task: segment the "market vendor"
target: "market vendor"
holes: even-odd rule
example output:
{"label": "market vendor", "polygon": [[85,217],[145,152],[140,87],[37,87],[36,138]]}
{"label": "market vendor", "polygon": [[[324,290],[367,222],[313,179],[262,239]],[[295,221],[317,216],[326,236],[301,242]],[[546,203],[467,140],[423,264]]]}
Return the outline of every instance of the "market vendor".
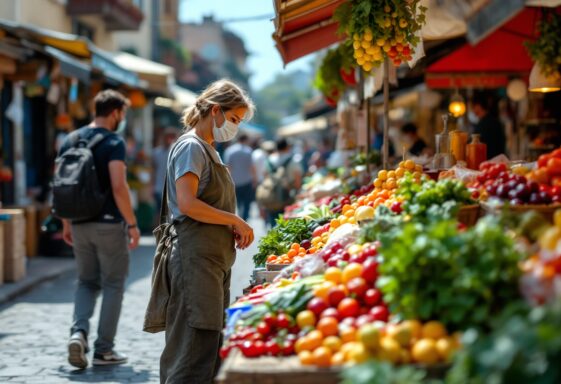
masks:
{"label": "market vendor", "polygon": [[404,124],[401,128],[401,133],[404,141],[407,147],[407,152],[416,157],[420,157],[424,155],[429,156],[433,154],[431,149],[423,139],[419,135],[417,126],[412,122]]}
{"label": "market vendor", "polygon": [[169,156],[167,171],[168,196],[167,202],[177,235],[174,239],[171,254],[167,264],[170,291],[166,317],[166,344],[160,360],[160,382],[168,384],[190,383],[211,384],[220,364],[219,351],[222,342],[221,333],[225,319],[225,310],[229,303],[231,271],[236,256],[235,245],[239,249],[246,249],[254,240],[253,229],[239,217],[235,215],[236,207],[235,187],[231,176],[212,144],[231,140],[236,136],[240,122],[251,115],[254,108],[252,102],[243,90],[230,81],[220,80],[210,85],[184,113],[183,120],[187,132],[178,139]]}
{"label": "market vendor", "polygon": [[487,160],[506,152],[506,139],[505,130],[503,125],[495,114],[491,113],[490,103],[487,97],[483,94],[475,94],[471,102],[471,110],[469,116],[470,121],[475,124],[474,133],[479,134],[482,142],[487,145]]}

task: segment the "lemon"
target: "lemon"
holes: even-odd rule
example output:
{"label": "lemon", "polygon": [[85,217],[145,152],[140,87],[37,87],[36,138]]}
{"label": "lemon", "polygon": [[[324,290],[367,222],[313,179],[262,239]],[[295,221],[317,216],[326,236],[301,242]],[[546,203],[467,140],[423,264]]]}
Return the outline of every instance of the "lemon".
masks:
{"label": "lemon", "polygon": [[353,47],[355,50],[360,48],[361,46],[361,42],[356,40],[353,43]]}
{"label": "lemon", "polygon": [[355,220],[358,221],[368,220],[373,218],[375,213],[374,208],[369,206],[360,206],[355,212]]}
{"label": "lemon", "polygon": [[378,357],[382,360],[388,361],[392,363],[398,363],[401,357],[401,347],[397,341],[389,337],[381,338],[380,344],[380,348],[379,352]]}
{"label": "lemon", "polygon": [[428,364],[436,364],[439,360],[439,356],[435,341],[431,339],[422,339],[415,343],[412,349],[412,356],[414,360],[419,363]]}
{"label": "lemon", "polygon": [[362,48],[364,48],[365,49],[370,47],[371,45],[370,41],[363,40],[361,44]]}
{"label": "lemon", "polygon": [[445,327],[439,322],[435,321],[429,321],[423,325],[422,330],[422,337],[426,339],[431,339],[436,340],[446,336],[447,334]]}
{"label": "lemon", "polygon": [[365,53],[364,50],[359,48],[355,51],[355,55],[357,58],[361,58],[363,57]]}
{"label": "lemon", "polygon": [[381,47],[385,45],[386,42],[385,39],[381,38],[382,39],[378,39],[376,42],[377,45]]}

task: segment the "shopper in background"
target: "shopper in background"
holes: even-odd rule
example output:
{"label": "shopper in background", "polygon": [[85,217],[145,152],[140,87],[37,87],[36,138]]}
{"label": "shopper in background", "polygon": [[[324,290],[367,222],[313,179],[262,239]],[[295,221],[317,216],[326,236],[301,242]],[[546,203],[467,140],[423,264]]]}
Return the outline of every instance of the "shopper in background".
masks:
{"label": "shopper in background", "polygon": [[475,94],[471,102],[470,112],[468,115],[469,120],[474,124],[474,133],[480,135],[481,141],[487,145],[487,159],[491,159],[496,156],[506,153],[506,137],[504,127],[500,120],[492,110],[489,98],[484,94]]}
{"label": "shopper in background", "polygon": [[159,217],[165,178],[168,158],[171,147],[178,137],[178,129],[173,127],[169,127],[164,130],[161,145],[155,148],[152,155],[153,177],[154,188],[153,191],[153,196],[155,201],[156,211],[155,217]]}
{"label": "shopper in background", "polygon": [[401,133],[402,137],[407,149],[406,149],[408,153],[416,157],[427,156],[432,156],[432,150],[428,146],[424,140],[419,136],[417,126],[412,122],[404,124],[401,128]]}
{"label": "shopper in background", "polygon": [[137,247],[140,235],[130,197],[125,160],[126,154],[125,142],[118,132],[122,132],[125,122],[128,100],[117,91],[107,90],[99,93],[95,98],[95,118],[91,124],[72,133],[65,140],[60,150],[60,155],[72,147],[76,136],[87,141],[100,134],[105,137],[92,150],[100,185],[103,190],[110,191],[99,216],[91,220],[79,222],[63,221],[63,240],[73,248],[78,272],[78,283],[74,303],[74,313],[70,339],[68,343],[68,360],[71,365],[80,368],[86,368],[88,364],[86,356],[88,349],[89,320],[93,314],[98,294],[102,292],[103,296],[96,341],[94,345],[93,365],[123,364],[128,358],[114,351],[114,340],[120,315],[129,262],[129,250]]}
{"label": "shopper in background", "polygon": [[[280,168],[284,168],[286,178],[283,186],[286,190],[284,201],[279,201],[279,206],[285,206],[291,204],[296,194],[301,187],[302,183],[302,170],[299,164],[294,161],[293,162],[291,149],[286,139],[283,138],[276,141],[276,151],[269,156],[267,163],[266,175],[271,175],[277,172]],[[269,210],[267,213],[268,221],[271,227],[275,227],[275,222],[279,215],[283,214],[284,209],[280,209],[276,210]]]}
{"label": "shopper in background", "polygon": [[255,168],[253,164],[252,153],[252,148],[248,145],[249,139],[247,135],[242,133],[235,144],[227,148],[224,155],[224,160],[229,169],[235,184],[236,190],[237,205],[238,213],[244,221],[248,221],[251,204],[254,199],[254,191],[257,185],[257,181]]}
{"label": "shopper in background", "polygon": [[[164,259],[165,265],[154,268],[168,268],[162,283],[167,288],[158,294],[167,307],[164,319],[165,339],[166,343],[160,359],[160,383],[179,384],[188,383],[211,384],[220,366],[219,350],[222,343],[222,330],[225,324],[225,311],[230,303],[230,291],[231,271],[236,255],[235,245],[240,249],[246,249],[254,240],[253,229],[243,220],[235,215],[236,207],[235,186],[228,170],[212,145],[216,142],[226,142],[235,138],[240,122],[252,115],[253,103],[242,89],[230,81],[220,80],[209,85],[198,97],[194,105],[185,110],[183,120],[187,133],[181,136],[173,147],[169,157],[167,174],[169,219],[174,231],[170,255]],[[156,288],[162,285],[156,281],[151,287]]]}

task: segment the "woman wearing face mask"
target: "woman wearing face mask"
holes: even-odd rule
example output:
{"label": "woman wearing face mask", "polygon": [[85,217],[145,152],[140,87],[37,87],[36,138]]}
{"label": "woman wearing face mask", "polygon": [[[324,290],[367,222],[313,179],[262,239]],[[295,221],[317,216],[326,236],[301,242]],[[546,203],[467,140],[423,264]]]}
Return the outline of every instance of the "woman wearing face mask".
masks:
{"label": "woman wearing face mask", "polygon": [[225,308],[229,305],[229,296],[231,269],[235,259],[235,245],[239,249],[246,249],[254,240],[253,229],[244,221],[235,215],[236,206],[235,187],[229,172],[212,146],[213,142],[227,142],[237,135],[239,123],[253,113],[253,104],[244,91],[230,81],[221,80],[210,85],[197,99],[196,104],[185,111],[183,121],[187,132],[178,139],[168,158],[167,193],[167,203],[170,219],[177,233],[168,263],[168,273],[170,292],[166,320],[166,344],[161,357],[160,370],[162,383],[211,383],[217,372],[220,362],[218,353],[221,345],[221,331],[224,325]]}

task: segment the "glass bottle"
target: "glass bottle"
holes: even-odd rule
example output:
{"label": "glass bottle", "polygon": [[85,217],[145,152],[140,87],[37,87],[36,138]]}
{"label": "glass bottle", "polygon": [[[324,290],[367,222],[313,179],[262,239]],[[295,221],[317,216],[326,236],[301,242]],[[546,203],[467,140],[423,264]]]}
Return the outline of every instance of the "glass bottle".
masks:
{"label": "glass bottle", "polygon": [[466,155],[468,168],[478,170],[481,163],[487,160],[487,148],[486,144],[481,142],[479,134],[473,134],[471,143],[467,145],[467,151]]}
{"label": "glass bottle", "polygon": [[466,161],[466,148],[468,141],[468,133],[464,131],[458,129],[450,132],[450,140],[451,152],[454,158],[455,162]]}

